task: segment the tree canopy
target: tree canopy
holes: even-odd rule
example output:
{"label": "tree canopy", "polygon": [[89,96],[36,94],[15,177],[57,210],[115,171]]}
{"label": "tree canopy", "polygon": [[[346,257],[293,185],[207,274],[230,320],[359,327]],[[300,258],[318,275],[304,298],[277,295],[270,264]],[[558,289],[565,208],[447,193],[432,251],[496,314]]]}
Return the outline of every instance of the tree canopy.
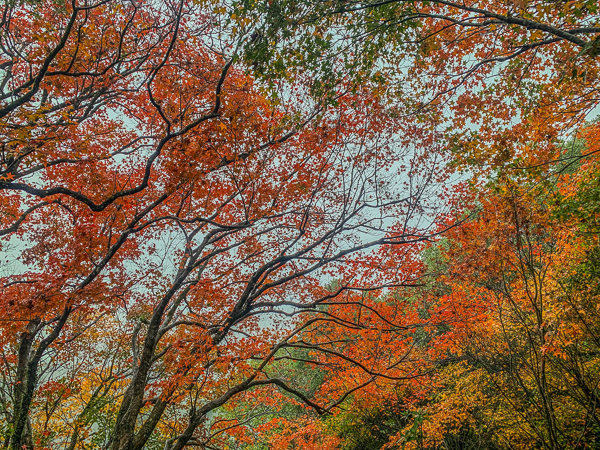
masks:
{"label": "tree canopy", "polygon": [[598,249],[600,124],[596,121],[600,70],[600,18],[597,1],[472,1],[152,0],[10,0],[3,5],[0,23],[0,303],[4,312],[0,322],[0,449],[283,449],[597,448],[600,439],[599,392]]}

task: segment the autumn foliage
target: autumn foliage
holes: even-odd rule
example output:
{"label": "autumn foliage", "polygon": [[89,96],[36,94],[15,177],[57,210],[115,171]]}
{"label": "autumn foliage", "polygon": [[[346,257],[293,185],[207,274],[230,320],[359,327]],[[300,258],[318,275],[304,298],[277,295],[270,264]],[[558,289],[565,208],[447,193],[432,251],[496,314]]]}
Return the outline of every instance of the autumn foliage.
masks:
{"label": "autumn foliage", "polygon": [[600,21],[595,1],[451,2],[269,2],[10,0],[2,8],[0,43],[0,304],[4,313],[0,321],[0,449],[98,448],[120,450],[203,448],[284,449],[511,448],[596,448],[599,444],[600,337],[598,267],[600,128],[593,118],[598,96]]}
{"label": "autumn foliage", "polygon": [[[386,348],[367,350],[356,339],[343,345],[330,336],[351,329],[394,335],[397,328],[381,329],[381,323],[392,323],[396,305],[371,306],[353,293],[415,283],[420,273],[415,251],[433,229],[411,222],[428,200],[424,194],[433,181],[435,162],[423,173],[410,168],[428,158],[418,147],[396,148],[393,137],[397,125],[369,89],[351,92],[341,85],[334,108],[308,96],[302,83],[287,83],[275,97],[236,63],[238,57],[210,9],[192,2],[138,3],[114,1],[95,4],[11,3],[4,6],[1,200],[4,261],[2,304],[5,314],[0,331],[4,367],[2,445],[9,448],[182,448],[189,445],[208,445],[237,424],[214,416],[218,408],[256,390],[290,392],[320,413],[341,402],[349,392],[374,381],[384,358],[397,358]],[[312,398],[287,373],[278,373],[276,362],[293,349],[307,350],[310,360],[337,361],[330,372],[343,383]],[[351,318],[365,307],[365,323],[353,324]],[[407,248],[404,253],[376,250],[382,246]],[[396,173],[407,173],[411,183],[399,182]],[[401,259],[407,266],[402,272],[394,268]],[[366,373],[346,379],[353,370]]]}

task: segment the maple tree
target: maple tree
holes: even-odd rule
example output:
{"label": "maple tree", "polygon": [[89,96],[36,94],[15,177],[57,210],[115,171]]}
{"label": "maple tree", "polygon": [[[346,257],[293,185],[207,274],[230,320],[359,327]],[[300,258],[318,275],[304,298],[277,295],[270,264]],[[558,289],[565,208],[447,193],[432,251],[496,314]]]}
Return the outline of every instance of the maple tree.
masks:
{"label": "maple tree", "polygon": [[[537,186],[508,179],[499,182],[495,192],[483,191],[487,199],[480,198],[483,210],[480,218],[454,235],[455,244],[448,254],[454,263],[450,272],[452,293],[441,300],[440,308],[456,319],[451,331],[436,344],[436,351],[448,351],[465,357],[474,367],[470,375],[479,379],[477,391],[488,393],[478,401],[466,402],[463,411],[480,404],[488,423],[505,442],[526,449],[540,444],[545,448],[561,448],[583,444],[593,446],[597,437],[598,417],[596,412],[597,354],[597,297],[593,290],[577,281],[577,275],[590,260],[590,251],[595,252],[595,239],[581,229],[579,219],[558,220],[569,197],[587,193],[580,189],[580,177],[587,179],[595,170],[596,161],[589,161],[575,175],[562,176],[557,190],[547,182]],[[464,397],[465,393],[456,392],[448,398]]]}
{"label": "maple tree", "polygon": [[[551,165],[508,173],[502,172],[484,184],[467,185],[461,196],[465,209],[459,216],[461,226],[448,229],[442,240],[419,252],[426,276],[422,290],[397,290],[394,295],[404,299],[402,314],[414,324],[413,349],[403,367],[420,366],[420,377],[377,384],[353,395],[332,417],[309,421],[311,441],[326,449],[461,448],[569,448],[579,446],[595,448],[598,437],[598,293],[598,135],[598,123],[593,123],[577,133],[578,139],[563,144],[563,157]],[[276,432],[274,440],[289,440],[290,432],[297,439],[303,432],[292,425]]]}
{"label": "maple tree", "polygon": [[[358,395],[339,412],[340,427],[335,432],[340,440],[330,448],[352,448],[352,439],[364,439],[376,448],[560,448],[597,445],[597,301],[595,289],[597,269],[597,177],[595,156],[598,151],[598,125],[584,125],[597,107],[600,18],[597,2],[448,2],[444,1],[336,2],[298,2],[270,2],[254,14],[245,31],[257,30],[248,46],[254,62],[267,80],[279,73],[301,76],[306,70],[319,74],[314,93],[345,79],[378,83],[383,101],[401,120],[418,118],[439,131],[436,151],[453,155],[447,170],[464,169],[472,187],[455,185],[455,194],[462,199],[461,225],[449,233],[439,249],[442,261],[434,286],[428,286],[420,304],[418,351],[411,354],[431,366],[431,374],[413,383],[397,383],[369,392],[374,404]],[[407,413],[383,434],[389,410]],[[344,434],[353,427],[359,430],[355,436]],[[333,431],[320,424],[321,434]],[[373,415],[383,423],[372,423]]]}
{"label": "maple tree", "polygon": [[[240,420],[218,419],[217,409],[251,395],[265,402],[284,391],[320,413],[327,412],[352,392],[384,376],[394,379],[414,376],[399,363],[410,349],[409,319],[400,315],[401,302],[377,302],[382,288],[419,283],[418,248],[439,229],[431,226],[441,212],[428,194],[446,176],[421,149],[435,144],[435,134],[424,130],[411,136],[411,145],[397,146],[395,136],[402,127],[368,87],[359,90],[338,86],[334,105],[311,97],[303,81],[284,82],[275,91],[253,79],[239,62],[234,34],[213,8],[197,2],[48,1],[7,3],[3,7],[0,64],[0,188],[4,317],[0,323],[3,375],[0,397],[2,446],[10,449],[35,448],[179,449],[190,445],[203,446],[238,433]],[[277,371],[279,359],[294,359],[293,351],[309,352],[309,360],[329,368],[326,390],[308,394],[289,373]],[[375,335],[386,345],[362,346],[361,335]],[[323,286],[326,279],[336,280],[332,289]]]}
{"label": "maple tree", "polygon": [[391,1],[308,1],[238,2],[244,13],[233,13],[241,32],[255,36],[247,42],[248,58],[267,79],[285,74],[302,76],[305,71],[316,74],[314,90],[319,93],[344,79],[377,83],[386,99],[399,116],[410,118],[417,115],[441,130],[440,145],[454,154],[456,164],[487,171],[497,167],[524,167],[549,162],[559,157],[559,145],[575,127],[583,124],[597,104],[598,69],[600,37],[600,17],[596,1],[469,1],[465,2],[397,0]]}
{"label": "maple tree", "polygon": [[[598,322],[597,317],[598,123],[590,123],[572,138],[597,105],[600,27],[596,1],[530,1],[252,2],[26,0],[5,2],[0,23],[0,243],[2,251],[0,343],[2,364],[0,437],[4,448],[92,448],[119,449],[254,446],[259,439],[270,449],[400,448],[479,445],[527,448],[597,445]],[[445,240],[427,244],[446,231]]]}
{"label": "maple tree", "polygon": [[[429,376],[420,378],[417,389],[395,401],[396,405],[422,414],[418,439],[412,433],[415,420],[391,430],[380,449],[402,445],[411,448],[571,448],[579,445],[594,448],[598,440],[597,390],[598,370],[597,209],[597,159],[574,155],[548,168],[542,178],[536,170],[501,177],[475,189],[476,196],[469,210],[474,219],[448,232],[435,250],[439,274],[424,296],[427,315],[442,326],[432,329],[424,346],[438,366]],[[580,135],[583,139],[581,154],[595,154],[598,143],[598,124],[591,124]]]}
{"label": "maple tree", "polygon": [[[460,169],[474,183],[497,180],[495,187],[456,190],[473,221],[449,234],[452,250],[444,249],[450,275],[437,279],[442,288],[429,295],[427,318],[439,318],[440,328],[422,332],[422,344],[432,351],[422,362],[438,361],[445,368],[437,368],[431,378],[420,378],[422,385],[392,407],[414,413],[414,419],[395,434],[389,430],[385,447],[442,448],[485,445],[491,448],[562,448],[579,445],[596,446],[597,364],[595,356],[596,329],[595,266],[597,172],[589,161],[598,151],[598,124],[584,125],[597,107],[600,18],[596,1],[461,2],[400,0],[385,2],[239,2],[245,13],[231,16],[242,32],[251,35],[247,57],[267,81],[281,74],[301,77],[307,71],[317,75],[312,91],[317,95],[344,79],[378,84],[381,98],[401,121],[418,119],[439,130],[436,151],[453,155],[448,170]],[[378,406],[356,397],[341,418],[355,418],[376,435],[369,411],[382,418],[400,384],[371,394],[380,395]],[[374,437],[369,443],[380,447],[382,441]],[[330,448],[342,448],[346,444],[337,442]],[[419,435],[414,427],[421,420]]]}

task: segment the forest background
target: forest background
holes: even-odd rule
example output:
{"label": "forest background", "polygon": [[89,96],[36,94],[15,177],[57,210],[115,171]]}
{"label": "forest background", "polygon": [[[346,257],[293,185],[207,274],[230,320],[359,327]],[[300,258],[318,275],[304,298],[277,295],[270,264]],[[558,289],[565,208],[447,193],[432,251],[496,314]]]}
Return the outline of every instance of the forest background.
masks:
{"label": "forest background", "polygon": [[600,98],[600,12],[594,0],[417,1],[291,0],[7,0],[3,6],[0,27],[0,273],[2,316],[0,320],[0,447],[8,449],[347,449],[555,449],[600,447],[600,123],[596,120]]}

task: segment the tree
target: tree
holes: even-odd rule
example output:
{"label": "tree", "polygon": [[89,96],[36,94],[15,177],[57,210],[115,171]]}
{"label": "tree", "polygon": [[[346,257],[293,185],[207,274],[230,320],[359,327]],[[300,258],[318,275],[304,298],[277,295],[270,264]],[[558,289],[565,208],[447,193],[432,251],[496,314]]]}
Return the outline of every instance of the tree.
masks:
{"label": "tree", "polygon": [[255,39],[248,41],[248,58],[267,79],[282,73],[301,75],[306,71],[317,74],[314,89],[319,93],[342,80],[351,79],[358,83],[372,82],[380,86],[396,113],[411,120],[416,115],[441,130],[440,148],[453,152],[457,163],[485,173],[497,167],[525,167],[548,163],[560,156],[559,144],[591,115],[596,104],[599,68],[600,18],[596,1],[469,1],[465,2],[397,0],[389,1],[308,1],[235,2],[243,8],[244,24],[239,24],[240,33],[254,33]]}
{"label": "tree", "polygon": [[[389,347],[366,349],[353,341],[340,345],[348,328],[386,337],[400,351],[393,337],[410,325],[399,316],[393,325],[389,317],[396,305],[356,299],[352,292],[418,283],[420,266],[415,252],[436,229],[431,226],[441,212],[428,196],[443,176],[418,148],[434,144],[433,133],[414,134],[412,147],[394,145],[399,125],[371,90],[336,89],[335,106],[309,98],[304,84],[281,81],[277,96],[265,96],[268,87],[253,80],[239,64],[231,30],[219,25],[220,16],[205,5],[187,1],[133,2],[116,0],[93,3],[73,1],[6,2],[2,14],[0,187],[2,248],[5,256],[0,334],[4,378],[1,393],[3,446],[13,449],[32,448],[180,449],[188,445],[208,445],[233,427],[211,417],[222,406],[258,389],[287,391],[320,413],[326,413],[350,392],[383,377],[411,377],[389,361]],[[274,374],[271,363],[287,349],[301,347],[327,360],[333,378],[354,370],[354,378],[330,392],[338,397],[317,396],[312,400],[293,381]],[[339,280],[334,291],[322,287],[326,276]],[[366,324],[360,318],[363,310],[372,311]],[[358,364],[365,355],[373,366]]]}
{"label": "tree", "polygon": [[597,122],[578,132],[579,141],[565,144],[565,156],[541,172],[536,168],[508,176],[502,173],[484,185],[472,185],[462,198],[466,204],[459,227],[448,229],[443,239],[420,251],[419,257],[427,267],[422,270],[428,274],[420,290],[398,290],[394,295],[406,301],[401,314],[417,325],[410,358],[403,367],[421,365],[419,378],[381,383],[354,396],[331,418],[320,424],[321,434],[339,438],[332,448],[415,448],[438,449],[463,448],[573,448],[579,446],[596,447],[598,442],[599,317],[598,310],[598,195]]}
{"label": "tree", "polygon": [[[276,2],[234,2],[244,13],[232,9],[229,15],[240,33],[248,36],[246,59],[268,83],[282,76],[314,75],[311,93],[317,97],[338,84],[373,85],[390,112],[401,122],[401,139],[411,139],[407,128],[436,129],[437,145],[429,148],[437,154],[453,156],[447,170],[464,169],[471,182],[497,180],[495,187],[466,190],[467,197],[475,193],[477,201],[463,200],[472,223],[451,233],[454,247],[446,252],[451,277],[437,279],[450,294],[430,294],[430,304],[447,333],[425,335],[431,355],[444,363],[428,388],[423,429],[431,448],[456,442],[473,431],[478,433],[477,444],[485,440],[493,448],[505,446],[560,448],[582,444],[596,446],[596,298],[593,290],[596,267],[595,237],[597,220],[596,197],[597,172],[586,165],[598,151],[597,124],[585,130],[587,148],[580,153],[564,144],[582,137],[575,131],[596,114],[600,31],[597,1],[544,2],[540,1],[487,2],[407,1],[377,2]],[[387,444],[401,445],[411,424]],[[558,208],[551,202],[567,200],[564,209]],[[488,441],[490,429],[498,430]]]}
{"label": "tree", "polygon": [[[430,411],[433,425],[447,420],[449,410],[455,418],[460,410],[472,420],[478,415],[494,431],[499,444],[510,447],[554,449],[582,445],[597,446],[599,424],[597,411],[598,347],[598,297],[588,271],[594,264],[597,232],[589,219],[596,214],[595,203],[581,200],[595,196],[597,159],[593,158],[573,172],[564,171],[564,164],[559,165],[558,180],[523,174],[520,179],[501,178],[482,190],[478,197],[479,209],[474,221],[447,235],[452,244],[446,253],[449,269],[445,282],[452,292],[439,300],[438,315],[449,323],[451,328],[437,339],[434,350],[463,360],[443,372],[441,392],[467,381],[471,389],[454,389],[433,403]],[[596,125],[592,124],[588,140],[591,146],[595,145]],[[440,433],[432,432],[433,441],[440,439]],[[463,400],[479,394],[480,400]]]}

